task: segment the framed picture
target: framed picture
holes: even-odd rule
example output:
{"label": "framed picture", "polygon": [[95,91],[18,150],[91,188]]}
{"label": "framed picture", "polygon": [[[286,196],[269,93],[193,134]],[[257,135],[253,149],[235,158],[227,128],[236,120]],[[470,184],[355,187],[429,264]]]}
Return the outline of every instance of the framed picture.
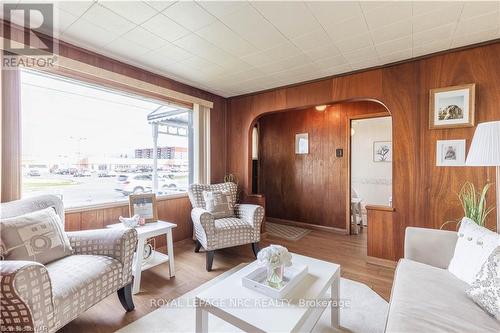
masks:
{"label": "framed picture", "polygon": [[129,197],[129,212],[131,217],[137,214],[142,218],[144,218],[146,223],[155,222],[158,220],[157,213],[156,194],[140,194],[134,195],[130,194]]}
{"label": "framed picture", "polygon": [[377,141],[373,143],[373,161],[376,162],[392,162],[392,142],[390,141]]}
{"label": "framed picture", "polygon": [[434,89],[430,89],[430,102],[429,129],[466,127],[473,127],[475,122],[474,118],[475,112],[475,84],[468,84],[464,85]]}
{"label": "framed picture", "polygon": [[309,133],[298,133],[300,134],[296,134],[295,141],[295,153],[298,154],[307,154],[309,153],[308,134]]}
{"label": "framed picture", "polygon": [[465,166],[466,150],[466,139],[463,140],[438,140],[436,150],[436,166]]}

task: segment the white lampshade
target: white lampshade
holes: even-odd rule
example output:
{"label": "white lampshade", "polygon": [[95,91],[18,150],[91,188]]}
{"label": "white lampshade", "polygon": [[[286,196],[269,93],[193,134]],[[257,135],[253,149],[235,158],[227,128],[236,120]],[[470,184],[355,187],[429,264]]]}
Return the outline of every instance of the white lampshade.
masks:
{"label": "white lampshade", "polygon": [[477,126],[470,148],[467,158],[466,163],[467,166],[500,166],[500,121],[489,122],[481,123]]}

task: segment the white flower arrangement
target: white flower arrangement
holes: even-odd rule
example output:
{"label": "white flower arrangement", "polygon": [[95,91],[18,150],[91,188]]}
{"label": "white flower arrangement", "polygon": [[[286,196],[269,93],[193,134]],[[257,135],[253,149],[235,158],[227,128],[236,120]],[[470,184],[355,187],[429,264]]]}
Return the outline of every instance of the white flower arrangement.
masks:
{"label": "white flower arrangement", "polygon": [[278,245],[271,245],[267,247],[260,250],[257,256],[258,261],[262,264],[269,266],[276,267],[283,265],[287,267],[292,266],[292,256],[285,247]]}

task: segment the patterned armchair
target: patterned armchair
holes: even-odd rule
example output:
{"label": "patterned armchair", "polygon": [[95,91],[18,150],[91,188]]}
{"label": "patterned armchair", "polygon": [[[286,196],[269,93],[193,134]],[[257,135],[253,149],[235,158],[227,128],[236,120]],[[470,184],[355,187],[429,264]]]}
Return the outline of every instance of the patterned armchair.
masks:
{"label": "patterned armchair", "polygon": [[[132,270],[132,260],[137,240],[137,232],[133,229],[125,230],[102,229],[66,233],[73,249],[73,254],[43,265],[34,261],[4,260],[0,261],[0,286],[1,298],[0,309],[1,313],[0,324],[1,331],[54,332],[109,295],[117,291],[121,303],[127,312],[134,309],[131,292]],[[64,224],[64,208],[61,200],[54,196],[40,196],[32,198],[20,200],[0,204],[0,219],[18,216],[50,207],[54,208]]]}
{"label": "patterned armchair", "polygon": [[234,204],[234,217],[229,217],[216,219],[208,210],[207,212],[203,195],[203,191],[217,191],[231,193],[232,202],[236,203],[237,187],[235,183],[228,182],[214,185],[192,184],[189,188],[189,197],[193,207],[191,215],[194,226],[196,241],[195,253],[199,251],[202,246],[206,251],[206,270],[211,272],[213,260],[215,250],[230,247],[251,243],[255,256],[259,250],[258,243],[260,240],[260,228],[264,215],[264,211],[263,207],[257,205],[243,204]]}

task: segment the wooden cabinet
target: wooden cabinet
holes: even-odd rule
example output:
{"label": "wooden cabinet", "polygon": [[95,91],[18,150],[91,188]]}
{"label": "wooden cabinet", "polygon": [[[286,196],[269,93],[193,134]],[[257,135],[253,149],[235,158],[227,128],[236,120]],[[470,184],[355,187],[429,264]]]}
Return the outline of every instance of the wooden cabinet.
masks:
{"label": "wooden cabinet", "polygon": [[393,240],[393,219],[394,207],[367,205],[366,208],[367,212],[368,236],[368,256],[380,259],[394,261],[396,260],[395,250]]}

